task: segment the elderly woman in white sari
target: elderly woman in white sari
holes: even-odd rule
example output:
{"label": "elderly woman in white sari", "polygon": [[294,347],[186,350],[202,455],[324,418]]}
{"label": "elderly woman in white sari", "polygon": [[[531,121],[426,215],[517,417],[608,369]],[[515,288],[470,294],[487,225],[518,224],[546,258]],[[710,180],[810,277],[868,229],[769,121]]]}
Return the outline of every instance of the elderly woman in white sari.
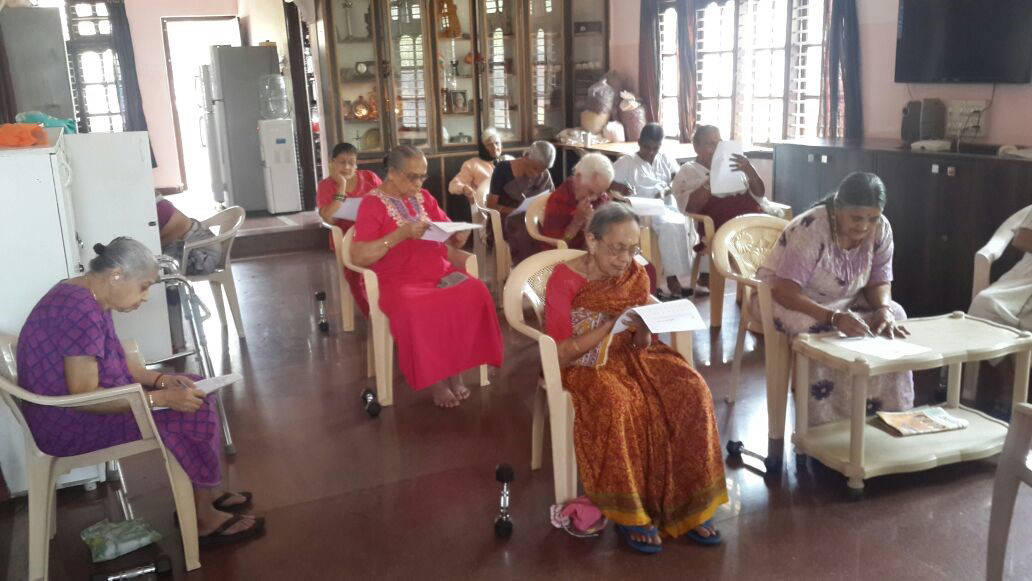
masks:
{"label": "elderly woman in white sari", "polygon": [[[651,226],[657,233],[661,262],[666,278],[667,289],[657,289],[658,298],[669,300],[691,295],[692,289],[682,289],[678,276],[689,276],[692,256],[690,247],[692,234],[688,220],[675,206],[671,191],[672,181],[678,170],[677,162],[660,150],[664,136],[663,127],[657,123],[649,123],[643,128],[638,141],[639,149],[636,154],[623,156],[614,163],[614,179],[612,188],[624,195],[665,200],[669,207],[665,213],[651,218]],[[656,281],[662,286],[663,281]]]}

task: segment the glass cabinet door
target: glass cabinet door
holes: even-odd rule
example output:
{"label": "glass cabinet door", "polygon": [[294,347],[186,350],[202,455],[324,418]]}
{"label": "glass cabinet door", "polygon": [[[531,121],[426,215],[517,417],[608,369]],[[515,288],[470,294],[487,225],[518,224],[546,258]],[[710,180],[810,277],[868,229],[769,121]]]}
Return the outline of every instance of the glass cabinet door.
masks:
{"label": "glass cabinet door", "polygon": [[563,0],[528,0],[527,57],[529,63],[531,132],[531,139],[551,139],[565,127],[563,109],[564,100],[563,91]]}
{"label": "glass cabinet door", "polygon": [[607,0],[568,0],[571,4],[571,20],[568,32],[571,36],[571,53],[568,66],[572,68],[573,80],[572,85],[574,105],[570,125],[579,124],[579,114],[584,109],[588,88],[602,77],[608,69],[607,42]]}
{"label": "glass cabinet door", "polygon": [[503,142],[518,142],[522,140],[522,121],[520,117],[520,91],[516,73],[516,42],[517,12],[522,2],[516,0],[481,0],[483,21],[479,31],[481,37],[483,62],[478,65],[482,69],[483,102],[481,116],[483,128],[494,127],[500,132]]}
{"label": "glass cabinet door", "polygon": [[472,32],[472,20],[473,0],[433,0],[436,43],[436,60],[438,85],[437,108],[440,113],[439,133],[441,147],[467,147],[477,141],[476,110],[477,99],[475,81],[475,49]]}
{"label": "glass cabinet door", "polygon": [[384,151],[386,139],[383,132],[384,102],[379,79],[380,60],[377,50],[375,15],[370,3],[376,0],[332,0],[331,7],[332,29],[327,36],[333,39],[336,74],[341,140],[351,142],[362,152]]}
{"label": "glass cabinet door", "polygon": [[391,119],[394,142],[400,145],[425,146],[429,145],[429,127],[427,97],[427,76],[428,44],[424,28],[426,21],[424,9],[426,4],[420,0],[391,0],[384,2],[387,12],[386,18],[391,65],[389,79],[393,102]]}

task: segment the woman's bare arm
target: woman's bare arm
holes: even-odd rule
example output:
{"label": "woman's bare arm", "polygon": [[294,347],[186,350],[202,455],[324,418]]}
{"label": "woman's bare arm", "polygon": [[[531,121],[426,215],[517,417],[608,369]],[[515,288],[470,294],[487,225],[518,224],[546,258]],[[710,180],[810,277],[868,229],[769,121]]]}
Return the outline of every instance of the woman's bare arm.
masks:
{"label": "woman's bare arm", "polygon": [[161,230],[159,234],[161,247],[164,247],[171,243],[181,239],[185,236],[190,229],[191,225],[190,219],[178,210],[174,210],[173,214],[169,220]]}
{"label": "woman's bare arm", "polygon": [[614,319],[599,327],[590,331],[577,336],[573,336],[558,343],[557,348],[560,367],[564,367],[593,349],[611,332],[616,320]]}

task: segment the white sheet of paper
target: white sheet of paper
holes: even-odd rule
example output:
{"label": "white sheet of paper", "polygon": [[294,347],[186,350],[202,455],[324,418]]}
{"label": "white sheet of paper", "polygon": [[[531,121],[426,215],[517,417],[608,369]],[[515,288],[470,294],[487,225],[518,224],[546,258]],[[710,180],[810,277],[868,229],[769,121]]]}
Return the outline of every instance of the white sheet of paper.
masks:
{"label": "white sheet of paper", "polygon": [[663,199],[657,198],[647,198],[635,196],[631,196],[627,198],[631,208],[634,213],[640,216],[662,216],[668,209]]}
{"label": "white sheet of paper", "polygon": [[703,321],[694,303],[686,299],[679,300],[636,307],[629,309],[620,315],[611,333],[615,334],[623,331],[628,328],[624,321],[628,314],[632,311],[639,315],[652,333],[657,334],[705,329],[706,325]]}
{"label": "white sheet of paper", "polygon": [[351,221],[353,222],[357,220],[357,215],[362,199],[363,198],[358,197],[354,198],[347,198],[333,215],[333,218]]}
{"label": "white sheet of paper", "polygon": [[431,225],[420,239],[438,242],[444,242],[454,234],[458,232],[477,229],[483,227],[482,225],[465,222],[431,222]]}
{"label": "white sheet of paper", "polygon": [[899,339],[889,339],[885,337],[861,337],[857,338],[829,338],[824,340],[839,347],[863,354],[889,360],[897,359],[930,351],[929,348]]}
{"label": "white sheet of paper", "polygon": [[[512,213],[526,212],[530,205],[532,201],[539,196],[544,194],[536,194],[536,195],[525,198],[517,208]],[[550,193],[549,191],[544,193]]]}
{"label": "white sheet of paper", "polygon": [[718,143],[711,162],[710,183],[711,194],[717,197],[725,197],[745,191],[749,185],[745,175],[742,171],[732,170],[730,166],[733,154],[745,155],[741,145],[734,141],[725,140]]}
{"label": "white sheet of paper", "polygon": [[[196,387],[201,390],[207,395],[211,394],[225,386],[232,384],[242,379],[242,374],[234,373],[224,375],[200,380],[195,382]],[[170,408],[164,407],[154,407],[153,410],[157,411]]]}

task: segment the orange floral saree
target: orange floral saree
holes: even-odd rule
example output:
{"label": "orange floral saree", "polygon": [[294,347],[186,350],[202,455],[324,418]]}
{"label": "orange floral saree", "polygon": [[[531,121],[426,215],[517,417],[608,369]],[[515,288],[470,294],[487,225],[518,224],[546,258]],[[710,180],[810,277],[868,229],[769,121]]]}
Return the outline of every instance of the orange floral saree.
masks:
{"label": "orange floral saree", "polygon": [[[635,348],[630,332],[622,332],[565,368],[562,373],[564,388],[571,393],[575,408],[574,440],[579,472],[586,494],[611,520],[622,525],[655,525],[663,534],[676,537],[693,529],[712,517],[718,506],[728,501],[724,478],[723,463],[711,395],[703,378],[674,350],[656,340],[647,349]],[[546,288],[546,320],[549,334],[561,341],[620,315],[629,307],[645,304],[649,301],[649,280],[643,267],[634,264],[619,278],[588,281],[565,265],[557,266]]]}

